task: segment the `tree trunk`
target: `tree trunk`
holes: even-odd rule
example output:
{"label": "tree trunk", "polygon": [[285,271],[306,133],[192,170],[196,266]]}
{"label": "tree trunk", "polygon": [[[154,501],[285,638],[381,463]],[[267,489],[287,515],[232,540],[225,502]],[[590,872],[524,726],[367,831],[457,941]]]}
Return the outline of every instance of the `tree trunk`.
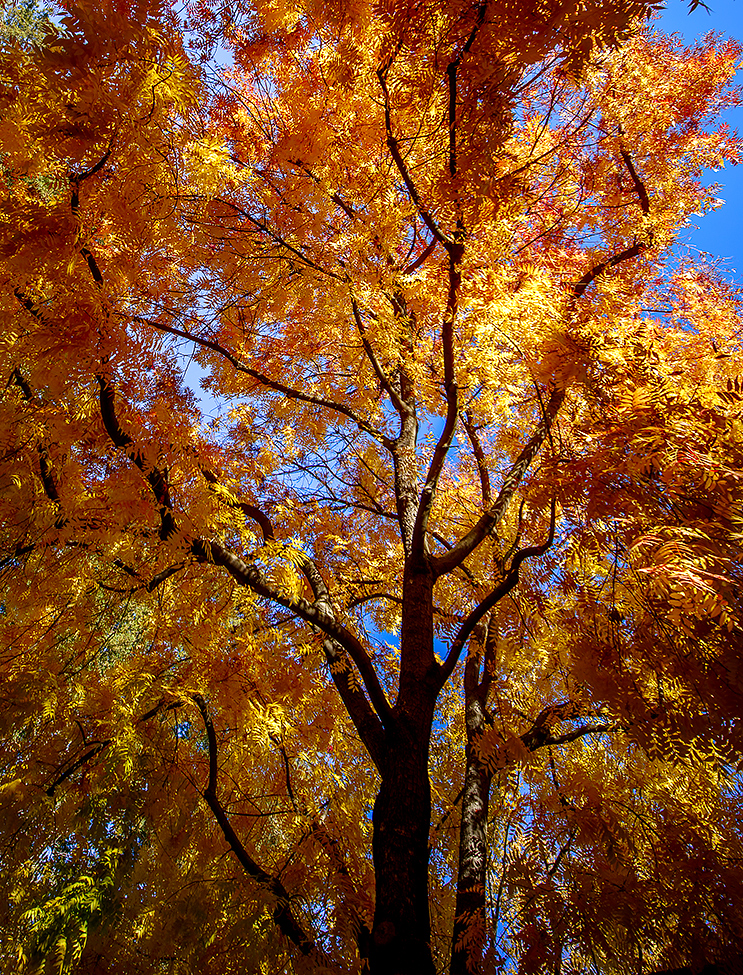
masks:
{"label": "tree trunk", "polygon": [[486,713],[477,682],[479,657],[472,656],[467,661],[465,669],[465,711],[467,738],[465,779],[462,803],[459,849],[459,860],[450,975],[473,975],[481,971],[486,929],[486,901],[485,892],[487,856],[487,826],[489,799],[492,776],[479,759],[477,752],[477,740],[485,729]]}
{"label": "tree trunk", "polygon": [[430,925],[428,895],[428,875],[430,812],[430,789],[428,777],[428,741],[416,741],[402,729],[395,743],[391,741],[383,780],[375,803],[373,823],[373,852],[376,881],[376,901],[370,958],[372,975],[434,975],[430,944]]}
{"label": "tree trunk", "polygon": [[433,578],[422,565],[417,572],[406,569],[404,584],[404,605],[401,638],[400,690],[387,733],[381,785],[374,807],[372,844],[376,882],[376,902],[370,953],[371,975],[433,975],[435,970],[431,954],[428,891],[429,836],[431,812],[430,786],[428,772],[429,747],[437,692],[433,646],[432,600]]}

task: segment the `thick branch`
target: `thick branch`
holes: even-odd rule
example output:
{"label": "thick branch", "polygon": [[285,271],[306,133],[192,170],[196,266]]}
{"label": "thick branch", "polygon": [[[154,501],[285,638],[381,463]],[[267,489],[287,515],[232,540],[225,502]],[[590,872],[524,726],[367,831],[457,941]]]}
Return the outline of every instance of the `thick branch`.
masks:
{"label": "thick branch", "polygon": [[608,269],[635,257],[648,248],[649,244],[641,242],[635,242],[633,245],[607,259],[606,261],[598,263],[579,279],[573,287],[572,294],[575,299],[580,298],[590,284]]}
{"label": "thick branch", "polygon": [[458,241],[449,245],[449,282],[446,309],[442,326],[442,340],[444,363],[444,386],[447,405],[447,412],[444,427],[436,445],[422,491],[413,533],[412,552],[420,557],[424,554],[426,546],[425,538],[436,489],[455,431],[459,410],[458,387],[456,382],[454,344],[454,325],[458,309],[458,298],[461,281],[461,262],[464,251],[464,245]]}
{"label": "thick branch", "polygon": [[457,170],[456,143],[456,135],[457,73],[464,57],[468,54],[483,23],[486,9],[486,3],[482,3],[478,6],[476,21],[465,44],[456,58],[447,66],[448,96],[449,169],[450,177],[455,177]]}
{"label": "thick branch", "polygon": [[74,774],[75,771],[94,758],[110,744],[111,740],[109,739],[96,745],[77,760],[63,772],[59,774],[46,790],[46,794],[52,798],[58,786]]}
{"label": "thick branch", "polygon": [[[434,571],[437,576],[450,571],[475,550],[501,518],[517,487],[541,446],[550,433],[553,422],[564,400],[565,388],[555,388],[545,409],[539,426],[510,469],[495,502],[466,535],[448,552],[434,560]],[[630,247],[597,264],[587,272],[573,286],[570,301],[571,308],[594,280],[610,268],[637,256],[650,246],[641,242],[637,242]]]}
{"label": "thick branch", "polygon": [[[344,201],[339,192],[335,191],[328,194],[330,199],[352,220],[356,218],[356,213],[351,205]],[[321,179],[315,174],[303,163],[299,160],[289,160],[292,165],[299,169],[304,173],[317,185],[322,185]]]}
{"label": "thick branch", "polygon": [[[42,440],[37,445],[39,460],[41,481],[47,496],[59,510],[61,504],[56,475],[53,465],[46,446]],[[25,400],[29,403],[34,403],[34,397],[32,389],[19,368],[14,368],[11,378],[19,388]],[[66,518],[58,518],[55,527],[60,528],[66,524]]]}
{"label": "thick branch", "polygon": [[434,250],[438,242],[438,241],[435,237],[420,255],[400,273],[404,275],[408,275],[413,273],[424,263]]}
{"label": "thick branch", "polygon": [[[352,670],[343,647],[338,641],[327,635],[323,641],[323,648],[331,676],[349,715],[378,770],[382,772],[385,749],[385,736],[382,722],[369,703]],[[313,605],[331,619],[335,621],[335,614],[326,585],[314,562],[307,557],[302,564],[301,568],[312,589],[315,601]],[[369,668],[374,669],[369,659]]]}
{"label": "thick branch", "polygon": [[623,147],[620,151],[622,158],[627,168],[639,198],[641,209],[645,215],[649,215],[650,211],[650,203],[647,191],[635,168],[632,159]]}
{"label": "thick branch", "polygon": [[[245,516],[256,522],[261,529],[265,541],[274,541],[275,537],[273,526],[268,516],[259,508],[251,503],[240,500],[231,495],[219,493],[219,499],[230,507],[241,510]],[[202,474],[207,482],[215,488],[219,486],[219,477],[212,471],[200,465]]]}
{"label": "thick branch", "polygon": [[294,598],[283,595],[272,588],[255,565],[249,565],[226,549],[220,542],[201,538],[192,542],[192,551],[197,560],[223,566],[239,584],[284,607],[297,617],[318,628],[338,643],[348,653],[358,669],[367,692],[377,714],[383,725],[389,722],[391,715],[391,708],[366,650],[357,638],[345,627],[338,623],[321,608],[300,597]]}
{"label": "thick branch", "polygon": [[489,471],[488,470],[486,457],[480,441],[477,435],[477,431],[470,413],[466,412],[462,417],[463,426],[471,442],[480,480],[483,506],[489,508],[492,504],[492,496]]}
{"label": "thick branch", "polygon": [[110,146],[99,161],[88,170],[78,174],[70,172],[68,175],[71,183],[78,184],[86,180],[101,170],[105,165],[110,157],[113,148]]}
{"label": "thick branch", "polygon": [[[436,577],[449,572],[477,548],[501,518],[517,487],[544,441],[549,436],[554,419],[565,398],[565,389],[557,386],[553,391],[536,432],[525,446],[507,474],[497,500],[465,536],[448,552],[434,560],[433,564]],[[630,247],[595,265],[576,282],[571,291],[569,308],[573,307],[591,283],[608,269],[635,257],[648,248],[648,243],[637,242]]]}
{"label": "thick branch", "polygon": [[743,970],[743,955],[738,955],[716,963],[708,963],[700,968],[697,966],[686,966],[670,970],[650,972],[649,975],[740,975]]}
{"label": "thick branch", "polygon": [[133,439],[121,429],[116,412],[114,387],[108,379],[100,373],[96,375],[100,390],[100,407],[104,426],[114,446],[126,453],[148,482],[157,502],[161,521],[160,538],[165,541],[172,536],[177,530],[166,472],[148,464],[139,450],[135,448]]}
{"label": "thick branch", "polygon": [[[355,726],[375,765],[380,769],[384,748],[384,733],[383,726],[352,671],[343,647],[332,637],[326,634],[323,647],[332,679]],[[309,583],[314,595],[314,607],[335,623],[335,615],[326,585],[315,563],[306,554],[299,566]],[[240,509],[260,525],[265,541],[275,541],[274,528],[268,516],[254,505],[221,495],[221,499],[231,506]],[[212,472],[202,467],[202,473],[210,484],[218,485],[218,477]],[[369,669],[373,672],[373,666],[367,655]]]}

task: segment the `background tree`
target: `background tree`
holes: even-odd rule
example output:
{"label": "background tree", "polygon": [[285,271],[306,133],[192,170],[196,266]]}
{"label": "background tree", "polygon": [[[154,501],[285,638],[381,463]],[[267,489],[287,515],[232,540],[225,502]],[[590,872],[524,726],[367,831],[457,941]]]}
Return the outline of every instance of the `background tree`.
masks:
{"label": "background tree", "polygon": [[0,43],[14,42],[18,44],[42,44],[51,30],[50,16],[53,8],[38,5],[34,0],[22,0],[22,2],[7,3],[4,7],[3,18],[0,24]]}
{"label": "background tree", "polygon": [[[700,169],[738,160],[739,142],[713,119],[738,96],[729,86],[740,48],[711,38],[689,51],[649,30],[646,4],[257,5],[227,12],[198,7],[185,27],[168,7],[145,4],[68,4],[60,31],[41,46],[3,49],[4,165],[3,629],[4,929],[20,970],[156,972],[313,970],[418,973],[490,970],[626,972],[716,960],[741,950],[739,787],[740,402],[738,296],[711,265],[681,256],[674,243],[689,216],[714,204]],[[183,36],[231,43],[235,68],[216,86],[183,47]],[[185,379],[193,356],[226,410],[209,423]]]}

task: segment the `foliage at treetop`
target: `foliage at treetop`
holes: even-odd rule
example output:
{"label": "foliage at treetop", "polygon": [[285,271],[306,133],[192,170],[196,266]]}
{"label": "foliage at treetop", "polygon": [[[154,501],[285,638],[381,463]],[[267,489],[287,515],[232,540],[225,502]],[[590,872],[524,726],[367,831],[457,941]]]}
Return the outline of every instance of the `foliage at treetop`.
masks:
{"label": "foliage at treetop", "polygon": [[[0,47],[0,154],[2,158],[1,510],[2,966],[25,973],[434,972],[625,973],[722,963],[743,951],[741,797],[741,459],[740,293],[711,258],[683,250],[685,228],[718,203],[702,172],[739,161],[740,141],[718,119],[740,96],[731,84],[741,46],[712,35],[690,48],[653,30],[651,5],[635,1],[255,2],[246,8],[193,4],[187,18],[158,0],[66,0],[39,35],[9,28]],[[231,50],[231,67],[214,68],[215,44]]]}

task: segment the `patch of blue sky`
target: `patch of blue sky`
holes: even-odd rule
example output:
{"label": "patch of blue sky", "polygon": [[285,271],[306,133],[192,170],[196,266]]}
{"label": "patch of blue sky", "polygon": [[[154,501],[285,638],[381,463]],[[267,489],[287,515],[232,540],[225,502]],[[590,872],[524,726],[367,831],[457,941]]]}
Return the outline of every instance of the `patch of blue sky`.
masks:
{"label": "patch of blue sky", "polygon": [[[721,260],[724,271],[732,278],[738,278],[741,258],[741,208],[743,204],[743,170],[731,166],[722,171],[704,173],[704,185],[720,187],[717,194],[724,202],[719,208],[699,217],[698,222],[689,227],[681,242],[693,252],[700,252]],[[687,45],[699,40],[711,32],[743,41],[743,0],[710,0],[707,7],[699,6],[691,12],[682,0],[671,0],[656,21],[657,30],[667,33],[677,33]],[[743,128],[743,107],[726,110],[721,119],[733,130]]]}

